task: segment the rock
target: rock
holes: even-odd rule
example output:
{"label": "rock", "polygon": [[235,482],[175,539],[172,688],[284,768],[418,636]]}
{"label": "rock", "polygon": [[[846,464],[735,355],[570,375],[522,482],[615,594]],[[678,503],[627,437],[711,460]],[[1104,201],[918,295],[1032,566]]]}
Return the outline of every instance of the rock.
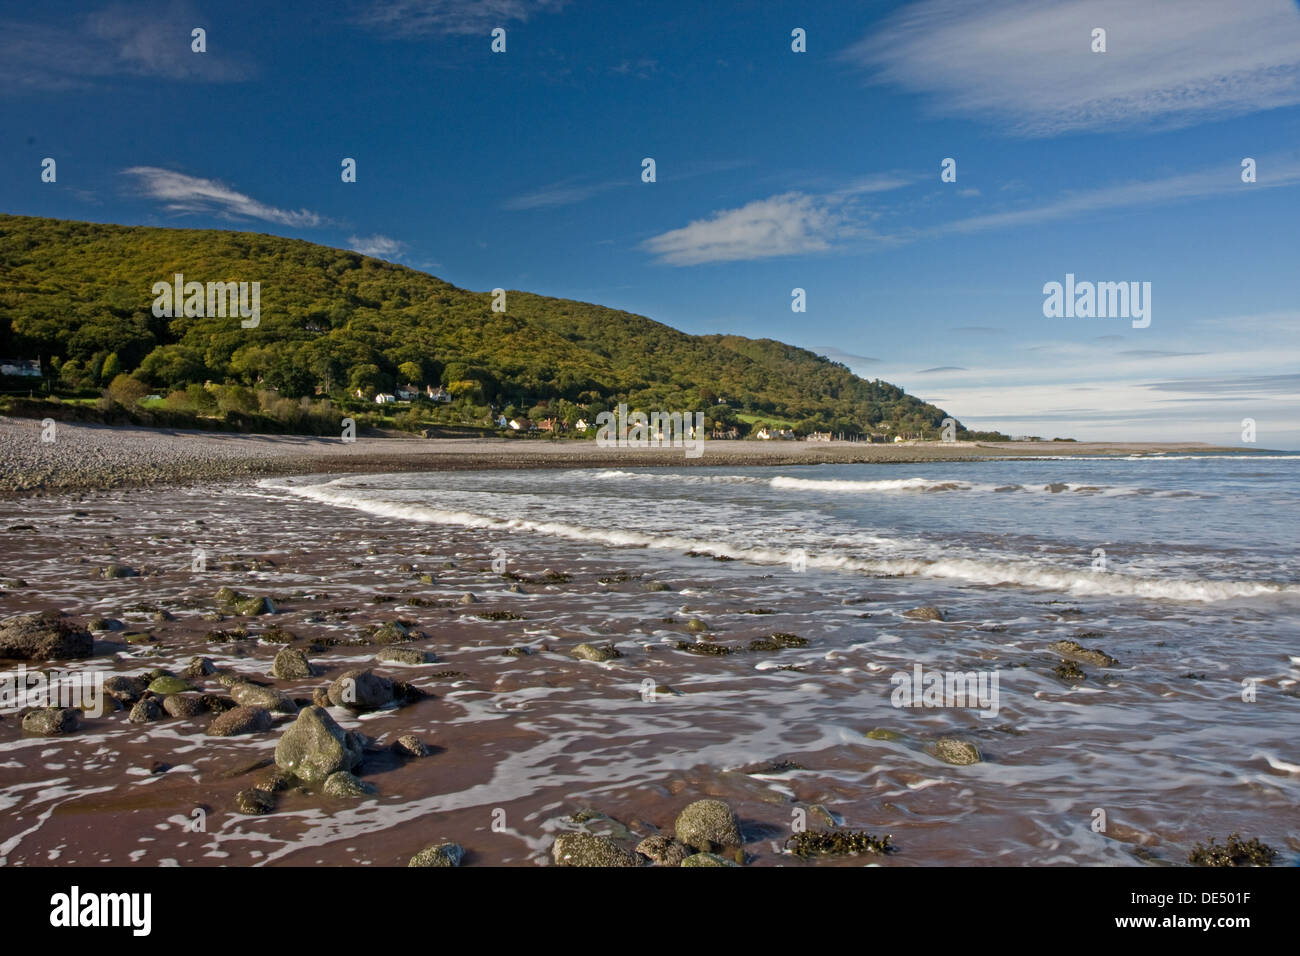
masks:
{"label": "rock", "polygon": [[307,658],[302,650],[294,648],[285,648],[276,655],[270,674],[277,679],[288,680],[302,679],[315,676],[316,670]]}
{"label": "rock", "polygon": [[738,848],[744,844],[738,819],[733,810],[724,802],[712,798],[693,802],[682,810],[676,819],[675,834],[677,840],[706,853],[714,848]]}
{"label": "rock", "polygon": [[740,864],[711,853],[697,853],[683,859],[680,865],[684,867],[736,867]]}
{"label": "rock", "polygon": [[332,774],[341,770],[351,771],[359,767],[363,755],[361,743],[342,729],[326,710],[312,705],[300,711],[296,720],[286,731],[277,745],[275,757],[277,766],[310,784],[321,784]]}
{"label": "rock", "polygon": [[165,697],[162,704],[163,708],[170,716],[178,718],[194,718],[209,711],[207,705],[201,696],[194,694],[170,694]]}
{"label": "rock", "polygon": [[312,696],[312,705],[325,708],[332,706],[329,699],[327,687],[318,687],[313,689]]}
{"label": "rock", "polygon": [[408,627],[400,621],[389,621],[378,627],[369,635],[371,642],[386,645],[408,642],[413,639]]}
{"label": "rock", "polygon": [[430,754],[429,748],[414,735],[404,735],[396,740],[390,748],[396,755],[408,757],[424,757]]}
{"label": "rock", "polygon": [[345,707],[358,711],[374,710],[384,706],[394,700],[394,681],[379,676],[368,670],[354,669],[345,672],[330,685],[328,692],[329,699],[332,705]]}
{"label": "rock", "polygon": [[1074,661],[1063,659],[1053,668],[1053,673],[1056,677],[1064,682],[1073,684],[1085,680],[1087,675]]}
{"label": "rock", "polygon": [[377,793],[377,788],[370,784],[362,781],[349,771],[338,771],[329,775],[324,782],[323,791],[327,796],[343,798],[356,797]]}
{"label": "rock", "polygon": [[294,702],[284,694],[273,688],[245,682],[231,685],[230,696],[241,706],[258,707],[276,713],[295,714],[298,709]]}
{"label": "rock", "polygon": [[274,794],[264,789],[250,788],[237,793],[235,797],[236,806],[239,813],[247,815],[264,815],[272,812],[277,804]]}
{"label": "rock", "polygon": [[252,597],[245,600],[238,602],[233,606],[236,613],[242,616],[257,616],[276,613],[273,602],[267,597]]}
{"label": "rock", "polygon": [[458,867],[464,858],[464,849],[457,844],[453,843],[443,843],[428,846],[412,857],[408,864],[409,867]]}
{"label": "rock", "polygon": [[204,694],[200,698],[209,712],[216,714],[221,714],[237,708],[238,706],[236,702],[229,698],[211,694]]}
{"label": "rock", "polygon": [[895,731],[885,728],[874,728],[865,735],[870,739],[886,741],[897,741],[902,739],[902,735]]}
{"label": "rock", "polygon": [[374,660],[379,663],[393,663],[407,665],[419,665],[436,662],[436,657],[423,651],[412,648],[394,647],[387,647],[377,653]]}
{"label": "rock", "polygon": [[152,634],[145,632],[131,631],[123,634],[123,638],[128,644],[135,645],[154,643],[155,639]]}
{"label": "rock", "polygon": [[142,697],[132,708],[128,718],[130,722],[135,723],[153,722],[162,719],[164,713],[157,697]]}
{"label": "rock", "polygon": [[623,657],[621,653],[611,644],[595,645],[588,643],[582,643],[571,650],[571,655],[580,660],[603,662]]}
{"label": "rock", "polygon": [[459,601],[463,605],[468,605],[478,603],[478,600],[472,592],[465,592]]}
{"label": "rock", "polygon": [[1049,645],[1049,649],[1066,657],[1071,657],[1101,667],[1115,667],[1119,662],[1115,659],[1101,650],[1085,648],[1074,640],[1062,640]]}
{"label": "rock", "polygon": [[185,680],[172,676],[159,676],[149,684],[148,691],[163,696],[182,693],[193,689]]}
{"label": "rock", "polygon": [[904,616],[909,618],[926,621],[944,621],[945,617],[942,611],[933,606],[921,606],[904,612]]}
{"label": "rock", "polygon": [[578,867],[633,867],[641,865],[638,857],[609,838],[581,832],[568,832],[557,835],[552,848],[552,855],[556,865]]}
{"label": "rock", "polygon": [[209,658],[203,657],[193,657],[190,661],[185,670],[185,676],[192,678],[197,678],[212,675],[216,673],[216,668],[213,662]]}
{"label": "rock", "polygon": [[956,737],[942,737],[936,741],[934,747],[936,756],[947,763],[955,765],[971,765],[981,761],[982,757],[977,747],[973,744]]}
{"label": "rock", "polygon": [[685,625],[688,631],[696,633],[703,632],[708,630],[708,625],[698,617],[692,617]]}
{"label": "rock", "polygon": [[136,570],[124,565],[118,564],[109,564],[99,570],[98,576],[109,579],[139,576]]}
{"label": "rock", "polygon": [[686,846],[674,839],[660,835],[646,838],[636,846],[636,852],[646,857],[655,864],[663,866],[680,866],[683,860],[692,853]]}
{"label": "rock", "polygon": [[0,658],[13,658],[37,661],[71,659],[89,657],[93,651],[93,638],[89,631],[66,621],[61,612],[49,611],[41,613],[11,617],[0,622]]}
{"label": "rock", "polygon": [[271,729],[272,721],[270,713],[265,708],[246,706],[237,706],[216,717],[208,727],[207,735],[222,737],[264,732]]}
{"label": "rock", "polygon": [[648,592],[662,592],[669,591],[670,589],[669,585],[661,581],[650,581],[643,584],[643,589]]}
{"label": "rock", "polygon": [[93,631],[110,631],[123,629],[124,625],[120,621],[110,618],[94,618],[87,622],[87,629]]}
{"label": "rock", "polygon": [[133,704],[146,692],[147,682],[139,677],[131,677],[119,675],[112,675],[103,680],[103,690],[106,695],[124,704]]}
{"label": "rock", "polygon": [[22,717],[22,729],[24,733],[40,736],[54,736],[73,732],[79,727],[79,718],[75,709],[47,707],[31,710]]}

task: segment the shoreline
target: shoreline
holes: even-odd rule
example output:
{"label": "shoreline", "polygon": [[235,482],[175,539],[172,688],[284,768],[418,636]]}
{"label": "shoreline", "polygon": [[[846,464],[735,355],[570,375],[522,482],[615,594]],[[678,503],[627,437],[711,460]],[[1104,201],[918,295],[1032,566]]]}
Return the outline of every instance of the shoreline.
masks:
{"label": "shoreline", "polygon": [[687,458],[681,448],[644,449],[600,448],[593,442],[534,439],[440,439],[361,437],[350,443],[322,437],[240,434],[58,423],[54,443],[42,443],[39,421],[0,416],[0,440],[6,451],[0,462],[0,496],[17,497],[72,491],[91,491],[317,473],[340,474],[544,468],[591,468],[728,466],[747,467],[866,463],[900,464],[1072,456],[1167,454],[1263,454],[1271,451],[1189,442],[1010,442],[917,442],[901,443],[708,441],[700,458]]}

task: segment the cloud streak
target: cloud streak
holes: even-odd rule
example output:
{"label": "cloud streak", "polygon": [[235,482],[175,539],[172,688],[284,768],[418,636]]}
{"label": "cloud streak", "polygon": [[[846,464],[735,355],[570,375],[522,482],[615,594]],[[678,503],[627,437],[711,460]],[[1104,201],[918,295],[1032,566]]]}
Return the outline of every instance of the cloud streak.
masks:
{"label": "cloud streak", "polygon": [[122,173],[135,179],[142,194],[149,198],[162,202],[168,211],[184,214],[204,214],[237,219],[257,219],[279,225],[301,228],[314,228],[329,224],[328,220],[316,213],[306,210],[286,210],[267,205],[215,180],[205,179],[157,167],[138,166],[126,169]]}
{"label": "cloud streak", "polygon": [[457,35],[481,34],[486,38],[494,27],[507,27],[511,21],[527,22],[534,14],[558,12],[567,4],[567,0],[372,0],[358,17],[358,22],[367,27],[395,36],[420,36],[432,34]]}
{"label": "cloud streak", "polygon": [[[1166,128],[1300,104],[1300,13],[1290,0],[1257,0],[1229,5],[1218,0],[1070,0],[1045,5],[1038,0],[994,0],[976,5],[963,0],[924,0],[889,17],[878,30],[846,51],[842,56],[870,72],[873,81],[923,96],[937,116],[969,116],[992,121],[1018,136],[1037,137],[1142,125]],[[1107,30],[1107,52],[1091,52],[1092,30],[1099,27]]]}

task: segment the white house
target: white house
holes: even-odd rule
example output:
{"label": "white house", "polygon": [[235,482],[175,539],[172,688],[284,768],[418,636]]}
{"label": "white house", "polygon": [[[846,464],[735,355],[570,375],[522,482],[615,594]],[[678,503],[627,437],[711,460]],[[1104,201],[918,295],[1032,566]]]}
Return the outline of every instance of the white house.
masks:
{"label": "white house", "polygon": [[0,375],[20,377],[41,377],[41,368],[39,360],[33,359],[0,359]]}
{"label": "white house", "polygon": [[451,402],[451,395],[440,386],[436,388],[430,385],[426,385],[425,390],[427,398],[432,401],[447,403]]}
{"label": "white house", "polygon": [[769,440],[773,437],[768,427],[764,426],[757,431],[755,437],[760,440]]}
{"label": "white house", "polygon": [[410,401],[420,396],[420,391],[419,387],[408,382],[405,386],[399,386],[396,390],[396,395],[399,400]]}
{"label": "white house", "polygon": [[503,428],[508,427],[510,423],[507,420],[504,415],[498,415],[496,421],[497,427]]}
{"label": "white house", "polygon": [[387,404],[396,402],[396,395],[381,392],[375,396],[374,402],[377,404]]}
{"label": "white house", "polygon": [[585,419],[579,418],[573,427],[579,431],[584,431],[588,429],[589,425]]}

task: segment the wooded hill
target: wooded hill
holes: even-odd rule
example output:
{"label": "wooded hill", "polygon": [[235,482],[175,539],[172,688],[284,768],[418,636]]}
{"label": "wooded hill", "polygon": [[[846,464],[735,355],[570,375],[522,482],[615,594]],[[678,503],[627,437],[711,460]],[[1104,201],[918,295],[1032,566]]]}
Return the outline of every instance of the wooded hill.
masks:
{"label": "wooded hill", "polygon": [[[804,431],[937,433],[946,412],[883,382],[862,380],[843,365],[777,341],[729,335],[689,335],[642,316],[581,302],[508,290],[505,313],[492,311],[492,294],[463,290],[422,272],[348,251],[275,236],[231,231],[133,227],[0,215],[0,356],[37,359],[54,390],[98,389],[125,373],[164,395],[207,382],[276,390],[281,399],[389,391],[407,383],[444,385],[468,417],[509,406],[521,411],[554,410],[561,419],[601,411],[622,401],[639,410],[713,410],[718,421],[735,422],[738,414],[799,423]],[[155,317],[153,287],[179,273],[197,282],[260,282],[261,316],[257,328],[242,328],[238,317]]]}

